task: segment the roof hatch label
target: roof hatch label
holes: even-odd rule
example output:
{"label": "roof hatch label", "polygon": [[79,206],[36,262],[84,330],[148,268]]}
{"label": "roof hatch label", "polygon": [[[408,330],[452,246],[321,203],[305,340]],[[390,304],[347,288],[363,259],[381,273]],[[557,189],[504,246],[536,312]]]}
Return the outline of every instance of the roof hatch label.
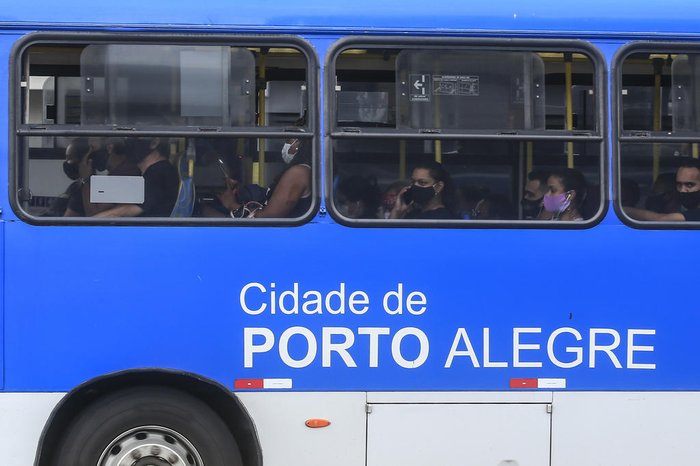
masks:
{"label": "roof hatch label", "polygon": [[433,75],[432,77],[434,85],[433,92],[434,95],[449,96],[464,96],[475,97],[479,96],[479,76],[469,75]]}

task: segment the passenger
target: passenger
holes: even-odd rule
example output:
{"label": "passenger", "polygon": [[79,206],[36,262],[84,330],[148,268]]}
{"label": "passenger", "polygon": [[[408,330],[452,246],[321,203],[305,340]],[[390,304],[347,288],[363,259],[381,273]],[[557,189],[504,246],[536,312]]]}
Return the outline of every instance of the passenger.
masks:
{"label": "passenger", "polygon": [[547,180],[548,191],[543,198],[543,210],[538,218],[542,220],[580,221],[584,220],[580,212],[580,209],[586,196],[586,182],[581,172],[575,169],[566,168],[553,171]]}
{"label": "passenger", "polygon": [[400,192],[390,216],[393,219],[454,219],[455,217],[451,210],[453,195],[450,176],[439,162],[431,161],[415,167],[412,172],[411,185],[403,187]]}
{"label": "passenger", "polygon": [[549,172],[538,170],[530,172],[527,176],[527,180],[525,185],[523,197],[521,200],[522,216],[522,220],[537,220],[542,210],[543,199],[548,190],[548,184]]}
{"label": "passenger", "polygon": [[103,146],[101,139],[99,142],[93,139],[91,143],[93,150],[89,156],[84,158],[80,165],[80,174],[82,179],[86,180],[82,189],[82,201],[85,208],[85,215],[89,216],[93,216],[100,212],[105,211],[115,206],[114,204],[104,203],[92,203],[90,200],[90,177],[96,172],[105,172],[111,176],[140,176],[141,172],[137,166],[127,158],[124,138],[109,138]]}
{"label": "passenger", "polygon": [[396,181],[387,187],[382,196],[381,214],[381,218],[387,219],[390,218],[391,212],[396,202],[397,197],[399,192],[405,186],[405,182],[401,181]]}
{"label": "passenger", "polygon": [[516,219],[516,213],[511,201],[502,195],[496,194],[489,194],[480,200],[472,210],[471,219],[476,220],[512,220]]}
{"label": "passenger", "polygon": [[[303,216],[310,208],[312,200],[312,174],[311,165],[312,153],[308,144],[298,138],[287,139],[281,151],[282,157],[287,167],[275,180],[268,190],[267,199],[263,207],[252,211],[250,216],[257,218],[294,218]],[[301,126],[305,123],[303,118],[297,121],[297,126]]]}
{"label": "passenger", "polygon": [[335,204],[340,214],[347,218],[358,219],[373,219],[378,217],[379,210],[380,196],[379,190],[375,182],[371,182],[364,177],[358,175],[342,179],[337,184],[335,192]]}
{"label": "passenger", "polygon": [[653,221],[700,221],[700,162],[696,159],[686,159],[677,170],[676,175],[676,188],[682,209],[681,212],[665,213],[660,213],[648,210],[629,207],[624,209],[625,213],[631,217],[638,220]]}
{"label": "passenger", "polygon": [[69,179],[73,180],[64,193],[58,196],[44,216],[62,216],[71,217],[84,216],[85,212],[82,200],[82,188],[85,182],[80,176],[80,165],[81,161],[89,156],[91,150],[87,138],[79,137],[72,140],[65,149],[65,160],[63,163],[63,170],[65,174]]}
{"label": "passenger", "polygon": [[652,186],[652,195],[648,196],[645,202],[645,209],[660,213],[671,213],[681,211],[680,203],[678,199],[678,192],[676,188],[676,173],[663,173],[658,175]]}
{"label": "passenger", "polygon": [[169,217],[177,200],[179,185],[179,177],[176,168],[168,161],[169,147],[167,142],[159,137],[154,138],[130,138],[125,142],[127,158],[138,167],[144,178],[144,202],[140,204],[122,204],[97,214],[98,217]]}
{"label": "passenger", "polygon": [[490,189],[483,187],[461,186],[455,190],[455,206],[454,210],[458,218],[467,220],[471,219],[475,209],[480,201],[490,193]]}

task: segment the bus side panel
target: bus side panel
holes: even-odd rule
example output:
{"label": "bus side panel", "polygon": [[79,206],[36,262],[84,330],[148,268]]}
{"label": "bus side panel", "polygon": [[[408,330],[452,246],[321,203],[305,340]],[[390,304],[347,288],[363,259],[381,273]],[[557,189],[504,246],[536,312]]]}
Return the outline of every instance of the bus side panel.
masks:
{"label": "bus side panel", "polygon": [[[7,197],[7,180],[0,178],[0,198],[0,322],[0,390],[5,388],[5,317],[4,313],[5,303],[5,222],[8,214],[13,215]],[[9,129],[8,112],[0,110],[0,173],[8,174],[9,144],[7,136]],[[0,31],[0,58],[4,63],[8,63],[9,52],[16,37],[4,35]],[[8,109],[8,97],[5,91],[8,87],[8,74],[3,71],[0,75],[0,108]]]}
{"label": "bus side panel", "polygon": [[[337,466],[365,466],[366,430],[366,394],[358,392],[334,393],[249,393],[237,394],[254,420],[261,445],[265,466],[305,465],[310,466],[332,465]],[[308,419],[323,419],[331,422],[326,428],[309,428],[305,424]]]}
{"label": "bus side panel", "polygon": [[25,466],[34,464],[37,445],[44,426],[53,409],[62,397],[63,393],[47,393],[43,394],[31,393],[0,393],[0,445],[0,452],[2,452],[2,466]]}
{"label": "bus side panel", "polygon": [[636,392],[580,393],[554,393],[552,428],[552,466],[588,466],[593,464],[610,465],[633,464],[637,466],[697,464],[700,457],[700,445],[697,441],[698,431],[697,420],[700,416],[700,393]]}

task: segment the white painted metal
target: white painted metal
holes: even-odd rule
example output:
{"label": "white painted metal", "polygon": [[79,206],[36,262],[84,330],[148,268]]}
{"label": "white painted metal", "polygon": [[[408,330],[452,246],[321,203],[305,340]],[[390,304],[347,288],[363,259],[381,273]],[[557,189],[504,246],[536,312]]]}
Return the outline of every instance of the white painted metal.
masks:
{"label": "white painted metal", "polygon": [[37,447],[41,433],[50,414],[55,406],[64,395],[63,393],[0,393],[0,465],[5,466],[31,466],[34,462]]}
{"label": "white painted metal", "polygon": [[613,466],[632,465],[637,466],[700,465],[700,393],[678,392],[583,392],[573,393],[554,393],[552,425],[552,466]]}
{"label": "white painted metal", "polygon": [[[254,421],[262,449],[264,466],[365,466],[366,419],[366,393],[301,393],[241,392],[237,394]],[[305,421],[313,418],[321,418],[331,421],[331,425],[325,428],[312,429],[305,426]]]}
{"label": "white painted metal", "polygon": [[500,465],[519,466],[544,466],[549,464],[550,452],[550,416],[547,412],[546,404],[377,404],[372,406],[372,413],[368,415],[367,466],[496,466]]}

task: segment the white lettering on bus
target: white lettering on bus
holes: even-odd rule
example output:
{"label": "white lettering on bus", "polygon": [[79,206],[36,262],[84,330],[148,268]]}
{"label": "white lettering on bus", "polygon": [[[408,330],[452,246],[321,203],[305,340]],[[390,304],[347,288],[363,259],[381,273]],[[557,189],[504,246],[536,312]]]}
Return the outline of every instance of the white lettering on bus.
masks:
{"label": "white lettering on bus", "polygon": [[[320,292],[315,290],[309,290],[300,295],[299,284],[294,282],[291,288],[283,291],[278,294],[275,283],[270,283],[268,288],[260,283],[252,282],[242,287],[239,296],[240,307],[247,315],[259,315],[267,311],[272,315],[279,313],[287,315],[297,315],[301,313],[308,315],[321,314],[325,312],[332,315],[345,315],[347,310],[354,315],[363,315],[369,311],[369,297],[365,291],[355,291],[348,293],[344,282],[339,283],[338,289],[329,291],[325,296]],[[418,315],[425,311],[426,298],[421,292],[414,292],[409,295],[407,302],[409,312]],[[260,293],[254,293],[255,289]]]}

